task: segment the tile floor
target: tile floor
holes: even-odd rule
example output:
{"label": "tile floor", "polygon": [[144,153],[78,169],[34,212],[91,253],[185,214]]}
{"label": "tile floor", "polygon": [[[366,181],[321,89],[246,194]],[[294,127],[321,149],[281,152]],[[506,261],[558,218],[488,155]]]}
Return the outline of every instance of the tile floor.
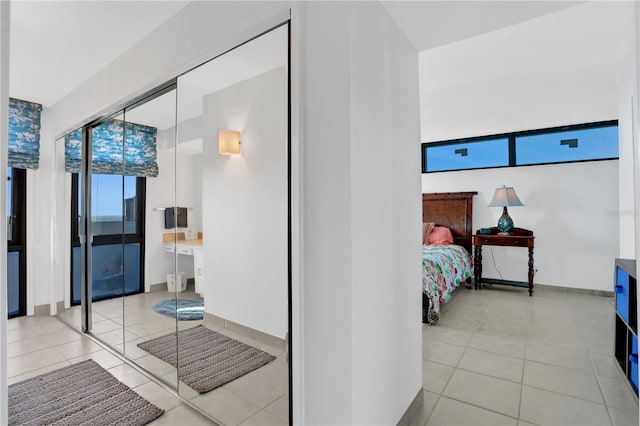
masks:
{"label": "tile floor", "polygon": [[[79,328],[80,310],[75,307],[60,314],[60,318],[45,316],[22,317],[8,320],[8,380],[10,384],[83,360],[92,358],[121,381],[148,400],[165,410],[165,414],[151,424],[156,425],[204,425],[215,424],[186,405],[176,396],[87,337],[72,329],[60,319]],[[213,391],[200,395],[182,382],[179,386],[180,395],[224,425],[288,425],[288,394],[287,363],[283,352],[247,338],[207,324],[212,329],[276,355],[275,361]],[[165,291],[125,297],[125,332],[122,328],[122,300],[112,299],[94,304],[94,331],[97,336],[113,345],[120,352],[124,351],[139,364],[148,367],[167,382],[176,383],[176,369],[136,347],[136,343],[175,331],[175,321],[157,313],[151,307],[158,301],[171,297]],[[189,321],[188,327],[196,326],[203,321]],[[181,297],[195,298],[195,294],[185,293]]]}
{"label": "tile floor", "polygon": [[[530,298],[524,289],[495,286],[479,291],[460,289],[455,292],[453,300],[444,306],[439,325],[423,327],[423,407],[413,424],[432,425],[638,425],[638,401],[628,386],[613,358],[613,299],[540,289]],[[212,423],[192,410],[172,394],[89,339],[70,329],[55,317],[26,317],[9,320],[9,382],[13,383],[91,357],[137,392],[167,411],[154,425],[198,425]],[[264,425],[287,424],[286,363],[282,354],[278,354],[278,360],[214,391],[202,395],[183,393],[184,397],[225,424]],[[129,342],[135,342],[148,327],[130,331],[137,336]],[[116,319],[103,316],[95,323]],[[139,325],[150,321],[141,314]],[[77,317],[75,312],[67,312],[67,319]],[[149,298],[162,297],[154,292]],[[247,338],[232,336],[249,343]]]}
{"label": "tile floor", "polygon": [[439,324],[432,326],[423,325],[423,407],[413,425],[521,425],[591,425],[638,426],[638,401],[613,358],[614,298],[560,292],[538,287],[531,298],[525,289],[494,285],[479,291],[462,288],[455,291],[452,301],[443,306]]}

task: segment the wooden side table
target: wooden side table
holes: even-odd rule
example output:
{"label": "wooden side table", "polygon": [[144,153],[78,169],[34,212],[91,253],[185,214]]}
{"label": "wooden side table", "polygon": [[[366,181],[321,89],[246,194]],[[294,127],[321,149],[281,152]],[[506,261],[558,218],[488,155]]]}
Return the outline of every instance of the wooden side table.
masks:
{"label": "wooden side table", "polygon": [[534,262],[533,254],[535,238],[532,231],[520,228],[514,228],[511,235],[498,235],[498,229],[493,227],[490,234],[481,234],[478,230],[473,237],[474,253],[474,289],[481,289],[482,271],[482,245],[497,246],[524,247],[528,247],[528,283],[529,295],[531,296],[533,292]]}

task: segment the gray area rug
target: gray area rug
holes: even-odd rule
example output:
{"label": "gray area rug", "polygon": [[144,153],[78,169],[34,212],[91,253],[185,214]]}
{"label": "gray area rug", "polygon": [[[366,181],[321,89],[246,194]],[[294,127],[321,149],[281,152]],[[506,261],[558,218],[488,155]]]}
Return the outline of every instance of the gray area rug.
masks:
{"label": "gray area rug", "polygon": [[[202,326],[199,326],[178,332],[179,352],[179,362],[178,375],[181,380],[199,393],[208,392],[258,368],[274,360],[275,356],[243,343]],[[176,353],[176,334],[174,333],[137,344],[140,348],[178,368]]]}
{"label": "gray area rug", "polygon": [[80,424],[103,425],[145,425],[162,415],[163,411],[143,398],[118,380],[93,360],[81,362],[8,386],[9,425],[76,425]]}

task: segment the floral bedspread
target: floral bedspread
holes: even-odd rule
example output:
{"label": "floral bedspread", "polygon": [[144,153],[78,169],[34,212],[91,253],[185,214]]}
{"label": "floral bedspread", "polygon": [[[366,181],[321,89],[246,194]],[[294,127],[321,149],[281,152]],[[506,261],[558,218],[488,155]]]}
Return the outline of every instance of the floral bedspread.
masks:
{"label": "floral bedspread", "polygon": [[461,246],[450,244],[452,245],[423,245],[422,258],[422,273],[423,291],[433,302],[433,311],[439,312],[440,304],[448,302],[451,298],[452,291],[472,275],[471,257],[467,250]]}

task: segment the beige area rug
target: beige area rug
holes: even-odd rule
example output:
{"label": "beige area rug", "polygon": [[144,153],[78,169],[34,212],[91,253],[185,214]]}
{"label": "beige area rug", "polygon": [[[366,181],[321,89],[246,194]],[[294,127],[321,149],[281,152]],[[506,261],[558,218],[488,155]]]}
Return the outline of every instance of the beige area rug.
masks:
{"label": "beige area rug", "polygon": [[179,350],[178,358],[176,351],[176,334],[172,333],[138,344],[140,348],[178,368],[178,375],[181,380],[199,393],[205,393],[236,379],[274,360],[277,357],[202,326],[199,326],[178,332],[177,338]]}
{"label": "beige area rug", "polygon": [[77,425],[81,424],[102,425],[146,425],[163,414],[163,410],[150,403],[117,379],[93,360],[81,362],[8,386],[9,425]]}

